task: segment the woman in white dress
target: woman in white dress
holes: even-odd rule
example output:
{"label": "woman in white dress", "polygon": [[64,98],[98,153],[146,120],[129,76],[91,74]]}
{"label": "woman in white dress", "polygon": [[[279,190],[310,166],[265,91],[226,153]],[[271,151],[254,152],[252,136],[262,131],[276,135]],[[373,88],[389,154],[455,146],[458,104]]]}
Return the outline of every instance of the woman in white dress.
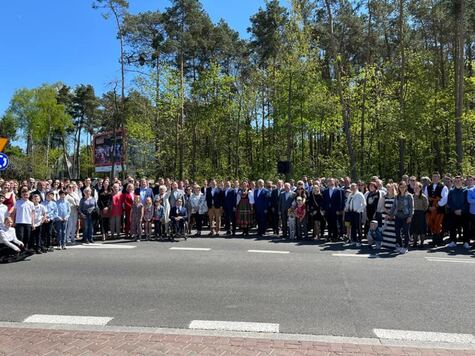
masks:
{"label": "woman in white dress", "polygon": [[382,246],[387,248],[394,249],[396,248],[396,240],[395,225],[395,221],[389,219],[389,214],[397,194],[397,186],[393,183],[389,183],[386,185],[387,193],[384,197],[384,207],[382,217],[382,238],[383,236]]}

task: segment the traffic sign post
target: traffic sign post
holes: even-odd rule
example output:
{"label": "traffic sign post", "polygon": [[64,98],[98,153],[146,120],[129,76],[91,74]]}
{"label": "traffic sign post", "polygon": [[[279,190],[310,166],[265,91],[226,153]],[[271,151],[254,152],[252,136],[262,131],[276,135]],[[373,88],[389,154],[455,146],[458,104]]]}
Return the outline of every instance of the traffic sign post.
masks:
{"label": "traffic sign post", "polygon": [[9,159],[7,155],[3,153],[0,153],[0,171],[4,170],[8,167],[9,163]]}
{"label": "traffic sign post", "polygon": [[6,146],[8,142],[8,138],[2,137],[0,137],[0,152],[4,152],[3,151]]}

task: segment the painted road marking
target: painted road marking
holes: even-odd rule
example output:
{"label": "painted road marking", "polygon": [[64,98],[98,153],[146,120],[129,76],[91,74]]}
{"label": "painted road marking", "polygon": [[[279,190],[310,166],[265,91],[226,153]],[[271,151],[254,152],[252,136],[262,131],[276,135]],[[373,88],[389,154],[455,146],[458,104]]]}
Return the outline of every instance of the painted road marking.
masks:
{"label": "painted road marking", "polygon": [[67,249],[132,249],[138,247],[134,245],[110,244],[104,244],[92,243],[90,244],[82,244],[70,246],[67,246]]}
{"label": "painted road marking", "polygon": [[403,330],[381,329],[373,329],[374,334],[381,339],[401,340],[408,341],[433,342],[461,343],[475,344],[475,337],[471,334],[444,333],[434,332],[411,331]]}
{"label": "painted road marking", "polygon": [[276,333],[279,333],[279,324],[267,323],[243,322],[221,321],[199,320],[193,320],[189,326],[190,329],[211,330],[231,331],[246,332]]}
{"label": "painted road marking", "polygon": [[290,252],[291,251],[286,251],[268,250],[248,250],[248,252],[253,253],[260,253],[277,254],[289,254]]}
{"label": "painted road marking", "polygon": [[28,317],[23,321],[26,323],[38,323],[57,324],[80,325],[92,325],[105,326],[114,318],[110,317],[105,317],[83,316],[57,315],[51,315],[35,314]]}
{"label": "painted road marking", "polygon": [[208,248],[200,248],[182,247],[171,247],[170,250],[176,250],[193,251],[209,251],[212,249]]}
{"label": "painted road marking", "polygon": [[378,255],[364,254],[355,254],[339,253],[335,253],[331,255],[333,256],[340,257],[352,257],[369,258],[374,258],[378,257]]}
{"label": "painted road marking", "polygon": [[453,258],[433,257],[425,257],[428,261],[439,262],[459,263],[474,264],[475,264],[475,260],[471,259]]}

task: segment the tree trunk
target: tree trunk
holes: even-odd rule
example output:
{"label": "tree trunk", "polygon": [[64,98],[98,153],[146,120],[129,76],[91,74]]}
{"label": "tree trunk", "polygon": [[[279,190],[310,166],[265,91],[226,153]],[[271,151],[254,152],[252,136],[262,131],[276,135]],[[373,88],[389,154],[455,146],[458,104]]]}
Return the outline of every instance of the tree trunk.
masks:
{"label": "tree trunk", "polygon": [[83,118],[81,117],[78,128],[77,140],[76,145],[76,174],[75,178],[79,179],[80,177],[80,148],[81,134],[83,122]]}
{"label": "tree trunk", "polygon": [[[400,59],[400,86],[399,91],[400,121],[403,125],[405,118],[405,77],[406,63],[405,52],[404,29],[404,0],[399,0],[399,37]],[[405,173],[405,168],[404,164],[405,158],[405,147],[406,141],[404,137],[399,138],[399,178]]]}
{"label": "tree trunk", "polygon": [[455,129],[456,151],[456,167],[458,172],[462,173],[463,150],[462,135],[462,123],[461,121],[463,113],[464,80],[464,47],[465,13],[465,5],[464,0],[455,0],[456,14],[456,33],[455,48],[456,52],[455,61]]}
{"label": "tree trunk", "polygon": [[178,126],[177,129],[178,150],[179,170],[178,175],[180,180],[183,179],[184,169],[184,155],[183,146],[184,148],[183,142],[181,142],[185,111],[184,106],[185,99],[184,98],[184,63],[183,52],[180,55],[180,95],[181,107]]}
{"label": "tree trunk", "polygon": [[343,129],[345,136],[348,152],[350,169],[352,178],[354,181],[357,177],[356,162],[356,157],[353,149],[352,142],[352,137],[350,129],[351,126],[350,121],[350,108],[345,99],[342,86],[341,75],[340,60],[337,55],[336,41],[334,33],[333,16],[329,0],[325,0],[325,3],[328,14],[329,20],[329,30],[331,38],[331,48],[333,60],[335,67],[335,72],[337,83],[337,88],[340,101],[341,108],[343,121]]}
{"label": "tree trunk", "polygon": [[292,163],[292,147],[293,143],[292,134],[293,136],[292,129],[292,74],[291,70],[289,74],[288,95],[288,112],[287,133],[287,150],[286,152],[287,156],[287,160]]}

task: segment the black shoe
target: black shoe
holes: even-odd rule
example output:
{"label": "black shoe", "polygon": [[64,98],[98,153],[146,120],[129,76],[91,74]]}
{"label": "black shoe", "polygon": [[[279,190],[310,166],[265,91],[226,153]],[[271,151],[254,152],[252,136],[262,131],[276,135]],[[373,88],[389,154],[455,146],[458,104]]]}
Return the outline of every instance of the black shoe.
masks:
{"label": "black shoe", "polygon": [[43,253],[40,249],[36,249],[35,252],[37,254],[42,254]]}

